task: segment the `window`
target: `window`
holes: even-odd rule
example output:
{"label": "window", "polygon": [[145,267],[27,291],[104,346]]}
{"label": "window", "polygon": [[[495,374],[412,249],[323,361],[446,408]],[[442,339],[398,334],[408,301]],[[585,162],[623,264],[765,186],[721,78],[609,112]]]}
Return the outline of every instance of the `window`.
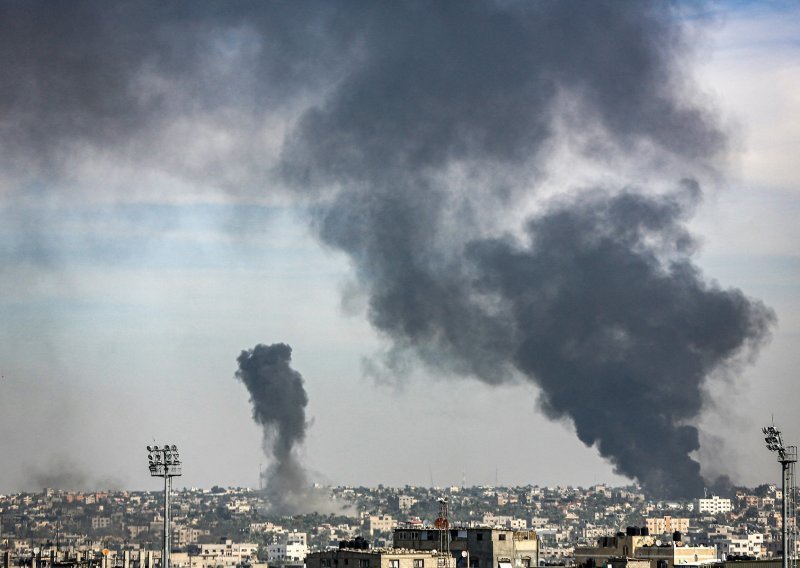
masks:
{"label": "window", "polygon": [[389,568],[399,568],[399,559],[392,559],[390,560],[389,561]]}
{"label": "window", "polygon": [[321,564],[322,568],[331,568],[331,559],[329,558],[323,558],[325,559],[321,559]]}
{"label": "window", "polygon": [[424,568],[424,559],[414,559],[413,562],[413,568]]}
{"label": "window", "polygon": [[359,568],[369,568],[369,559],[360,559],[359,558],[358,563]]}
{"label": "window", "polygon": [[504,533],[502,533],[498,535],[499,540],[504,541],[506,540],[506,534]]}
{"label": "window", "polygon": [[478,541],[482,541],[483,539],[483,533],[480,533],[480,532],[476,534],[476,538]]}

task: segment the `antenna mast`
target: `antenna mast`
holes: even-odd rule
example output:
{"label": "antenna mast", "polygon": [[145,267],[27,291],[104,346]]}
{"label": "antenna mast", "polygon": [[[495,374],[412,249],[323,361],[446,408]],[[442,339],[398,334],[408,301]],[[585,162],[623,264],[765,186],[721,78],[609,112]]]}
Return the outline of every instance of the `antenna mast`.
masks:
{"label": "antenna mast", "polygon": [[439,551],[449,563],[451,557],[450,548],[449,514],[448,507],[448,502],[447,498],[441,498],[438,500],[439,504],[439,514],[435,522],[435,526],[439,531],[439,541],[440,539]]}

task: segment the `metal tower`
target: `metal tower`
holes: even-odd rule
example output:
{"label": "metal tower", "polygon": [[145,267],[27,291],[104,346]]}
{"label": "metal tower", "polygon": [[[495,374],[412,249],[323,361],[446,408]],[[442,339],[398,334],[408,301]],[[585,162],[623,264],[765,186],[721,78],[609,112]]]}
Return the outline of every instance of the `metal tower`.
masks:
{"label": "metal tower", "polygon": [[172,482],[172,477],[180,476],[182,472],[177,447],[174,445],[165,445],[163,448],[147,446],[150,472],[153,477],[164,477],[164,534],[162,560],[162,568],[170,568],[170,515],[169,498]]}
{"label": "metal tower", "polygon": [[782,568],[796,568],[796,541],[797,537],[796,514],[796,495],[794,467],[797,460],[797,446],[784,446],[780,431],[773,426],[762,428],[768,450],[776,452],[782,471],[782,539],[783,557]]}
{"label": "metal tower", "polygon": [[440,543],[439,547],[440,559],[444,558],[449,565],[451,557],[450,546],[450,540],[448,504],[447,498],[441,498],[438,500],[439,504],[439,514],[435,522],[435,527],[439,532],[439,537]]}

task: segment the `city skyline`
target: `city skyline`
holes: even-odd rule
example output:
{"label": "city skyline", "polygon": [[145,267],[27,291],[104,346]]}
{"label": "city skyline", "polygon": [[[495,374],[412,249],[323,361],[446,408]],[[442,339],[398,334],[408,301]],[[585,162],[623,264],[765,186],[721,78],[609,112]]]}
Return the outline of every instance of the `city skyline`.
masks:
{"label": "city skyline", "polygon": [[[0,393],[0,478],[0,493],[45,487],[158,489],[146,471],[146,445],[169,443],[179,446],[185,469],[176,486],[255,486],[272,461],[262,448],[266,431],[253,420],[249,391],[235,377],[238,355],[259,345],[287,343],[308,395],[306,439],[295,449],[311,481],[339,485],[499,485],[629,484],[597,450],[579,440],[571,412],[550,404],[551,421],[537,401],[544,387],[526,376],[524,363],[510,370],[462,346],[474,337],[442,342],[448,327],[439,328],[428,352],[408,329],[420,321],[410,317],[399,332],[376,307],[392,267],[373,268],[376,251],[360,249],[343,225],[358,225],[362,211],[350,214],[330,187],[298,194],[291,185],[315,186],[321,177],[353,185],[358,204],[366,201],[359,188],[384,178],[341,172],[349,157],[323,135],[336,129],[344,76],[383,85],[417,79],[417,70],[393,68],[390,51],[374,75],[358,76],[352,65],[375,63],[347,39],[354,29],[384,29],[386,15],[341,14],[308,4],[319,21],[320,46],[340,51],[340,57],[303,59],[292,50],[304,51],[270,21],[303,22],[306,15],[255,10],[247,17],[206,6],[170,14],[120,3],[121,15],[88,3],[49,12],[34,2],[28,12],[10,10],[2,29],[7,53],[27,53],[0,61],[8,75],[24,77],[0,97],[4,117],[0,187]],[[447,147],[457,157],[440,168],[436,148],[426,148],[423,166],[448,179],[442,201],[464,192],[482,207],[486,191],[509,192],[502,214],[443,209],[449,233],[435,238],[443,263],[452,262],[450,242],[480,242],[473,259],[510,234],[525,243],[527,224],[592,187],[618,197],[633,188],[651,209],[661,204],[657,195],[680,202],[662,246],[687,228],[696,241],[688,255],[705,283],[762,303],[777,316],[762,335],[747,336],[762,347],[723,361],[699,384],[703,408],[675,420],[698,428],[701,449],[691,452],[708,478],[728,474],[736,484],[775,483],[780,475],[759,431],[773,420],[791,445],[800,440],[796,414],[800,283],[799,233],[800,179],[793,162],[800,149],[800,28],[797,4],[748,2],[710,8],[632,9],[626,15],[677,41],[668,66],[686,74],[695,102],[725,136],[729,150],[697,158],[673,123],[629,153],[612,148],[620,140],[575,140],[580,112],[552,126],[561,133],[536,150],[537,163],[520,160],[500,142],[518,134],[508,122],[468,134],[483,142]],[[429,41],[453,30],[441,24],[452,17],[466,25],[484,20],[458,13],[432,17]],[[298,59],[297,67],[283,67],[280,54],[258,59],[268,45]],[[340,161],[306,170],[322,148]],[[582,14],[555,14],[588,35]],[[404,46],[416,33],[399,26],[393,40]],[[398,135],[375,149],[389,154],[405,140]],[[681,180],[691,174],[700,182],[702,200]],[[153,18],[152,52],[140,42]],[[481,294],[495,294],[500,286],[486,278]],[[443,89],[472,82],[445,76]],[[386,44],[366,34],[361,40],[377,50]],[[24,86],[43,81],[32,101]],[[71,64],[82,81],[77,87],[69,82]],[[507,187],[518,183],[528,189],[521,197]],[[247,73],[263,72],[268,89]],[[330,127],[309,132],[313,118]],[[383,116],[377,102],[371,120]]]}

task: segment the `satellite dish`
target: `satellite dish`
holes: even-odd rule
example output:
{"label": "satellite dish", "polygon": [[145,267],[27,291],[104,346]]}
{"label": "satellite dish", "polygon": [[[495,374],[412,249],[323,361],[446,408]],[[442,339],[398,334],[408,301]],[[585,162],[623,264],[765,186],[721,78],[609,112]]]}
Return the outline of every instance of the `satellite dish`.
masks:
{"label": "satellite dish", "polygon": [[662,544],[661,540],[656,540],[656,546],[661,546]]}
{"label": "satellite dish", "polygon": [[465,558],[468,556],[468,552],[465,550],[461,552],[461,556]]}

